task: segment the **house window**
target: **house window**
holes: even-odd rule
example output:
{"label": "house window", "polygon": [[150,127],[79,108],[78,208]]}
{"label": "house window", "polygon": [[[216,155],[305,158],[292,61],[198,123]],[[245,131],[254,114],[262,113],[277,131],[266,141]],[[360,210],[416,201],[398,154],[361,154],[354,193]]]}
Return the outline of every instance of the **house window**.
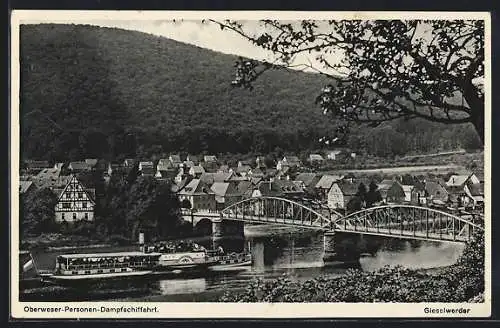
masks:
{"label": "house window", "polygon": [[83,202],[82,204],[82,208],[87,208],[87,202]]}
{"label": "house window", "polygon": [[65,219],[65,213],[62,213],[61,217],[64,222]]}
{"label": "house window", "polygon": [[73,213],[73,220],[76,220],[77,218],[76,213]]}
{"label": "house window", "polygon": [[67,202],[63,203],[62,202],[62,207],[65,209],[67,209],[71,207],[71,203]]}
{"label": "house window", "polygon": [[83,193],[81,192],[78,193],[78,198],[83,198]]}
{"label": "house window", "polygon": [[85,220],[88,220],[88,213],[86,213],[84,214]]}

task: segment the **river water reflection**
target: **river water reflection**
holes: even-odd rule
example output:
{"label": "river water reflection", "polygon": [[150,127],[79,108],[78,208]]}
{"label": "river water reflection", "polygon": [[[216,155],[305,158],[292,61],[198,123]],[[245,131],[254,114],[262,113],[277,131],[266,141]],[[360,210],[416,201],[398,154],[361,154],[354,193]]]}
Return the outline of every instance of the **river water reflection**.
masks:
{"label": "river water reflection", "polygon": [[[94,300],[175,301],[214,301],[226,291],[234,291],[244,289],[254,278],[271,279],[285,276],[292,280],[304,280],[323,275],[333,277],[341,275],[349,268],[357,268],[366,271],[376,270],[388,265],[392,266],[399,265],[409,268],[421,269],[434,268],[454,264],[464,249],[462,244],[398,241],[384,241],[373,256],[362,256],[357,263],[323,263],[324,252],[321,232],[278,226],[245,226],[245,239],[246,247],[252,250],[253,265],[236,270],[186,275],[181,273],[175,276],[152,281],[137,282],[120,286],[105,286],[77,291],[62,291],[56,298],[62,300]],[[60,252],[34,254],[41,269],[52,269],[53,260]],[[131,249],[104,248],[91,250],[91,252],[118,251]]]}

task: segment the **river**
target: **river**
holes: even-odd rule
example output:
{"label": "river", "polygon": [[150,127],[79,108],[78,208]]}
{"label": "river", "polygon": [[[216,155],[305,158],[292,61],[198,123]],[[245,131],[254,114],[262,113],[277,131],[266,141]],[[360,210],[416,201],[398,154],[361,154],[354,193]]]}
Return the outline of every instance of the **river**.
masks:
{"label": "river", "polygon": [[[21,297],[25,300],[50,301],[86,301],[90,300],[113,301],[130,301],[205,302],[216,301],[223,293],[244,289],[253,278],[271,279],[285,276],[292,280],[304,280],[323,275],[331,277],[342,275],[348,268],[357,268],[366,271],[376,270],[388,265],[393,266],[398,265],[415,269],[426,269],[442,267],[455,263],[464,249],[464,245],[453,243],[442,243],[414,242],[391,239],[381,241],[375,254],[362,256],[358,262],[350,263],[335,262],[331,263],[323,263],[324,252],[322,235],[318,232],[281,226],[259,226],[245,226],[245,247],[251,249],[253,257],[253,265],[233,271],[191,274],[180,274],[155,280],[113,283],[104,285],[86,286],[79,288],[47,287],[40,290],[30,290]],[[38,269],[45,270],[53,269],[56,256],[63,253],[101,252],[137,250],[136,245],[126,247],[100,247],[89,249],[46,250],[33,253]]]}

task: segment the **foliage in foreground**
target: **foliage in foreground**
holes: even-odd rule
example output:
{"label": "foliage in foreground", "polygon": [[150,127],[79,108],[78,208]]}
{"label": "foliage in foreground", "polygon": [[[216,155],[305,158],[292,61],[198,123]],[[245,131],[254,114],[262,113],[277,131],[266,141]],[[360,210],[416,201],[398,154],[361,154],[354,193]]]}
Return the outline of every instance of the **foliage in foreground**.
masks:
{"label": "foliage in foreground", "polygon": [[332,278],[322,276],[302,282],[294,282],[284,277],[267,281],[260,279],[255,280],[241,293],[227,292],[219,299],[224,302],[480,302],[485,300],[481,295],[484,291],[484,237],[482,233],[478,233],[465,249],[463,254],[455,265],[442,269],[436,274],[427,273],[420,270],[412,270],[399,267],[386,267],[374,272],[366,272],[350,269],[344,276]]}

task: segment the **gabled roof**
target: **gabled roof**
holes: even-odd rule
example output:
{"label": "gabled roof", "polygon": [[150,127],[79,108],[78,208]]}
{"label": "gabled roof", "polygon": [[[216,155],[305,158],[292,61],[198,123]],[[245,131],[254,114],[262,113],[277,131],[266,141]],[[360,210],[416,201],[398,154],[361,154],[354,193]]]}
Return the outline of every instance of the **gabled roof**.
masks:
{"label": "gabled roof", "polygon": [[339,187],[341,191],[344,196],[355,196],[358,191],[359,183],[355,182],[351,182],[343,180],[337,182],[336,183]]}
{"label": "gabled roof", "polygon": [[250,189],[251,189],[252,185],[253,185],[251,181],[246,180],[244,181],[239,181],[236,186],[236,188],[239,194],[243,195],[244,194]]}
{"label": "gabled roof", "polygon": [[276,180],[272,181],[261,181],[257,186],[257,188],[263,196],[275,196],[291,194],[303,193],[303,189],[295,184],[291,181],[287,180]]}
{"label": "gabled roof", "polygon": [[29,190],[33,185],[33,181],[20,181],[19,189],[19,193],[22,194],[23,194]]}
{"label": "gabled roof", "polygon": [[86,188],[77,178],[73,175],[69,175],[71,176],[67,176],[67,182],[64,186],[63,188],[54,188],[53,190],[57,197],[59,201],[66,190],[72,181],[74,180],[79,184],[82,186],[83,192],[85,192],[89,198],[90,201],[95,204],[95,189],[91,188]]}
{"label": "gabled roof", "polygon": [[141,161],[139,164],[140,167],[142,168],[146,168],[146,167],[150,168],[154,167],[154,165],[152,161]]}
{"label": "gabled roof", "polygon": [[216,156],[214,155],[206,155],[203,157],[203,161],[206,162],[216,162],[217,160]]}
{"label": "gabled roof", "polygon": [[186,160],[189,161],[195,162],[195,163],[199,161],[199,157],[196,155],[189,154],[186,156]]}
{"label": "gabled roof", "polygon": [[186,161],[188,160],[184,161],[183,163],[185,167],[189,167],[189,168],[194,166],[194,162],[192,161]]}
{"label": "gabled roof", "polygon": [[309,156],[309,160],[312,161],[321,161],[325,159],[319,154],[310,154]]}
{"label": "gabled roof", "polygon": [[175,163],[179,164],[177,163],[182,163],[180,156],[181,155],[174,154],[172,155],[170,155],[169,158],[171,162]]}
{"label": "gabled roof", "polygon": [[426,181],[425,185],[425,189],[428,193],[430,195],[434,195],[438,192],[442,193],[440,192],[448,193],[446,189],[442,185],[435,181]]}
{"label": "gabled roof", "polygon": [[468,180],[471,175],[452,175],[446,183],[447,186],[463,186],[467,180]]}
{"label": "gabled roof", "polygon": [[484,184],[480,183],[482,184],[470,184],[468,187],[472,196],[484,196]]}
{"label": "gabled roof", "polygon": [[210,187],[208,184],[203,182],[199,179],[193,179],[179,191],[179,194],[186,195],[196,195],[207,194],[211,194],[215,193],[210,189]]}
{"label": "gabled roof", "polygon": [[132,159],[128,158],[130,159],[125,159],[123,165],[128,167],[129,166],[133,166],[135,162],[135,159]]}
{"label": "gabled roof", "polygon": [[217,196],[225,196],[227,191],[229,187],[229,183],[225,182],[214,182],[211,187],[211,189],[215,194]]}
{"label": "gabled roof", "polygon": [[93,167],[98,163],[98,159],[85,159],[85,163],[86,163],[92,167]]}
{"label": "gabled roof", "polygon": [[193,174],[200,174],[205,172],[205,170],[202,166],[198,165],[197,165],[190,167],[190,172],[191,170],[195,173]]}
{"label": "gabled roof", "polygon": [[299,164],[301,163],[300,159],[296,156],[290,155],[292,156],[284,156],[283,161],[287,163],[288,164]]}
{"label": "gabled roof", "polygon": [[51,167],[51,166],[48,161],[42,160],[41,161],[35,160],[25,160],[24,163],[25,166],[30,169],[36,169],[47,168]]}
{"label": "gabled roof", "polygon": [[142,176],[154,176],[156,173],[156,169],[153,167],[143,167],[141,171]]}
{"label": "gabled roof", "polygon": [[250,169],[251,171],[251,167],[248,165],[241,165],[236,168],[236,172],[239,173],[247,173]]}
{"label": "gabled roof", "polygon": [[224,173],[226,172],[218,173],[211,173],[205,172],[200,176],[200,180],[210,184],[216,182],[228,182],[234,174],[230,173]]}
{"label": "gabled roof", "polygon": [[334,175],[323,175],[317,183],[316,182],[315,188],[322,189],[330,189],[334,183],[340,180],[342,180],[343,177],[342,176]]}
{"label": "gabled roof", "polygon": [[62,188],[67,185],[71,176],[61,176],[61,170],[51,168],[53,169],[45,169],[40,172],[32,179],[37,188],[43,189],[44,188],[58,188],[58,187]]}
{"label": "gabled roof", "polygon": [[380,191],[387,190],[392,187],[392,185],[396,182],[395,180],[385,179],[378,184],[378,188]]}
{"label": "gabled roof", "polygon": [[74,162],[70,162],[69,166],[68,167],[72,170],[82,171],[83,170],[91,170],[92,168],[92,166],[84,161],[76,161]]}
{"label": "gabled roof", "polygon": [[262,177],[264,176],[264,174],[263,170],[258,167],[257,167],[253,169],[251,169],[251,173],[253,177],[257,176]]}
{"label": "gabled roof", "polygon": [[223,172],[225,173],[229,172],[229,168],[230,169],[228,165],[222,165],[218,168],[218,172]]}

